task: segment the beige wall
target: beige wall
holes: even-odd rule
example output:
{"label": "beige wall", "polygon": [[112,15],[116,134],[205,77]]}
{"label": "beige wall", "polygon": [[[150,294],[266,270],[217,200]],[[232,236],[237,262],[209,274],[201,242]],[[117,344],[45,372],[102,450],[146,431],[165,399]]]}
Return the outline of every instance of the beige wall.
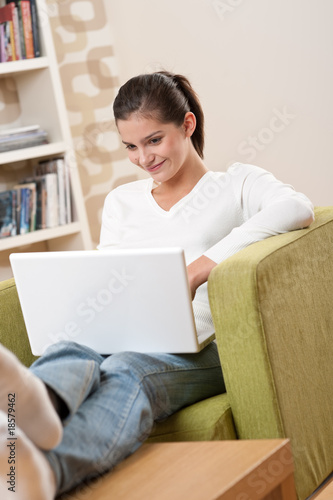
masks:
{"label": "beige wall", "polygon": [[332,19],[333,15],[333,1],[327,0],[228,0],[104,0],[113,34],[115,52],[118,60],[119,78],[121,82],[138,73],[163,68],[183,73],[190,77],[201,98],[206,116],[206,164],[212,170],[225,170],[232,161],[240,161],[254,163],[270,170],[283,181],[293,184],[296,189],[305,192],[316,204],[333,205],[333,170],[332,159],[333,107],[332,103],[333,75],[332,57],[333,41]]}

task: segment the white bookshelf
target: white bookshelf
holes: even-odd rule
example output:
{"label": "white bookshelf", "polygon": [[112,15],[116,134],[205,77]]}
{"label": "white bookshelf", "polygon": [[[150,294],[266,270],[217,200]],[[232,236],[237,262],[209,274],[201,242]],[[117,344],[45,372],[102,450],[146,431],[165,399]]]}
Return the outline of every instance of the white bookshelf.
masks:
{"label": "white bookshelf", "polygon": [[36,69],[47,68],[49,65],[48,57],[44,56],[36,58],[32,59],[8,62],[4,62],[0,64],[0,75],[11,76],[9,75],[14,75],[18,73],[27,72]]}
{"label": "white bookshelf", "polygon": [[66,143],[60,141],[49,144],[21,149],[0,153],[0,165],[7,165],[12,163],[16,163],[24,161],[43,158],[52,157],[56,155],[60,155],[66,152]]}
{"label": "white bookshelf", "polygon": [[[55,156],[63,155],[70,169],[72,204],[73,222],[69,224],[50,229],[37,230],[27,234],[4,238],[0,239],[0,273],[4,268],[3,257],[8,257],[8,252],[34,250],[34,245],[38,244],[38,250],[62,250],[91,249],[92,245],[88,222],[70,130],[65,103],[49,21],[47,15],[47,6],[44,0],[38,0],[37,4],[40,17],[39,27],[41,48],[41,57],[32,59],[0,63],[0,86],[5,84],[5,79],[10,77],[14,80],[18,95],[21,112],[19,122],[14,124],[0,124],[0,130],[7,129],[12,126],[18,127],[38,124],[48,132],[49,144],[0,153],[0,184],[3,191],[3,185],[8,189],[22,177],[32,172],[33,165],[42,159],[51,159]],[[0,279],[8,277],[6,271]],[[0,5],[4,4],[3,0]]]}

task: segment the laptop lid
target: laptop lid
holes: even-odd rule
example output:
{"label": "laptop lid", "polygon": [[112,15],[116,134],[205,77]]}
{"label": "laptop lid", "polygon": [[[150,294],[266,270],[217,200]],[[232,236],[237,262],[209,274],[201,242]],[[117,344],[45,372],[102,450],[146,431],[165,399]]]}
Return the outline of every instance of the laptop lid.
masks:
{"label": "laptop lid", "polygon": [[185,353],[199,351],[214,338],[213,331],[200,332],[200,343],[196,330],[183,250],[178,248],[95,251],[75,251],[16,253],[9,255],[33,355],[41,355],[48,346],[61,340],[68,340],[83,344],[102,354],[110,354],[123,351]]}

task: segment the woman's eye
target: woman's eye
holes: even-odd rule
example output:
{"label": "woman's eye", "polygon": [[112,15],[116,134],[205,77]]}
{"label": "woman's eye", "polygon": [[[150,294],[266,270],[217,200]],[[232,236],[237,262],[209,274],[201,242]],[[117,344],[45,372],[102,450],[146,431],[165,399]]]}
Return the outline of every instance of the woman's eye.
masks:
{"label": "woman's eye", "polygon": [[151,142],[153,144],[158,144],[161,140],[161,138],[157,137],[159,138],[155,138],[151,139],[150,143]]}
{"label": "woman's eye", "polygon": [[131,151],[135,149],[136,147],[137,146],[133,145],[130,144],[126,146],[126,149]]}

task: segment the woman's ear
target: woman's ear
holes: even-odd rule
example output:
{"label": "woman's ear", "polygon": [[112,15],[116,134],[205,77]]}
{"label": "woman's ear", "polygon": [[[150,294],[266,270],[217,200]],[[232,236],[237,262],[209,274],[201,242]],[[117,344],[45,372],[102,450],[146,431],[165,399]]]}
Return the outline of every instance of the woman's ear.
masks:
{"label": "woman's ear", "polygon": [[191,137],[195,130],[196,126],[196,119],[195,115],[191,112],[187,112],[185,115],[183,126],[185,132],[187,137]]}

